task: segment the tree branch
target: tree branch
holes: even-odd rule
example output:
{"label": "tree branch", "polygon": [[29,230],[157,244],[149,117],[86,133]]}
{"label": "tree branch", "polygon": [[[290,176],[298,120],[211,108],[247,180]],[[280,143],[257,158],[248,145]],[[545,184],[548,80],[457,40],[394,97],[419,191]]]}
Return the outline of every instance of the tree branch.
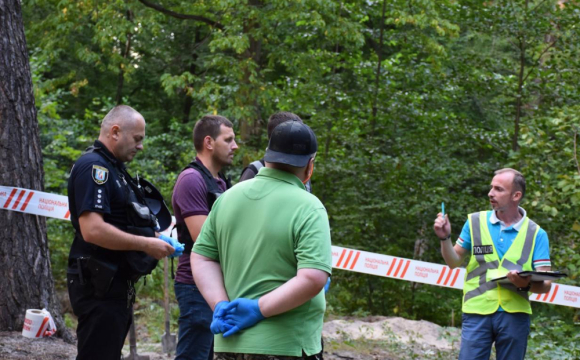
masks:
{"label": "tree branch", "polygon": [[178,13],[171,10],[165,8],[160,5],[150,2],[146,0],[137,0],[140,2],[147,7],[148,7],[175,18],[189,20],[193,20],[205,23],[209,25],[217,28],[223,30],[224,26],[218,22],[202,16]]}
{"label": "tree branch", "polygon": [[211,33],[208,33],[201,41],[197,42],[196,43],[192,49],[192,52],[194,52],[201,46],[205,44],[210,37],[211,35]]}
{"label": "tree branch", "polygon": [[518,45],[512,41],[512,40],[508,38],[507,40],[514,48],[518,48],[519,50],[519,45]]}
{"label": "tree branch", "polygon": [[546,47],[540,54],[537,59],[532,62],[531,68],[528,72],[524,78],[524,82],[526,81],[528,77],[534,69],[535,68],[537,63],[547,51],[555,45],[558,39],[556,39]]}
{"label": "tree branch", "polygon": [[529,11],[529,13],[536,12],[534,11],[546,2],[546,1],[547,0],[543,0],[541,1]]}

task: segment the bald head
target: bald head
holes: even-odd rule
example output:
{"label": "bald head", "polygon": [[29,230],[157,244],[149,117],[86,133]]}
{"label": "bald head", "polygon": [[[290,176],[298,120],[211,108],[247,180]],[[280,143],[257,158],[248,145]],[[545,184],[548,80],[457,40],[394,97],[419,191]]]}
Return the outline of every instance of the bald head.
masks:
{"label": "bald head", "polygon": [[126,105],[118,105],[109,111],[109,113],[102,119],[101,125],[100,136],[106,135],[110,131],[113,125],[117,125],[122,128],[127,127],[131,127],[135,125],[137,121],[143,119],[142,115],[131,107]]}
{"label": "bald head", "polygon": [[145,136],[145,120],[141,114],[129,106],[123,105],[118,105],[108,112],[102,121],[99,139],[118,160],[124,162],[131,161],[137,152],[143,149],[143,140]]}

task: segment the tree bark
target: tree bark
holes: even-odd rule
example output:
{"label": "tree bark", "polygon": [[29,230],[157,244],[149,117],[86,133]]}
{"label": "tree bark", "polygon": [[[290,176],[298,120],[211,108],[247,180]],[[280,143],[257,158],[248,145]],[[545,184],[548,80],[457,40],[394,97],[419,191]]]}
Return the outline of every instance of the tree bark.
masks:
{"label": "tree bark", "polygon": [[[20,0],[0,0],[0,184],[38,190],[43,190],[44,175],[38,125],[21,10]],[[4,274],[0,278],[0,330],[9,331],[22,331],[26,310],[32,308],[46,308],[53,315],[61,336],[70,341],[72,336],[66,330],[60,311],[60,307],[55,294],[46,231],[46,222],[44,217],[4,210],[0,210],[0,262]]]}

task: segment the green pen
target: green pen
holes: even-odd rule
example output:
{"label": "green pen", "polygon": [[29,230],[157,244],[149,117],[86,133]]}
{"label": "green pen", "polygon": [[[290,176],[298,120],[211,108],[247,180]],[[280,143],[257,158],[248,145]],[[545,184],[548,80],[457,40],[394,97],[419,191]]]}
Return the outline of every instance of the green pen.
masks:
{"label": "green pen", "polygon": [[441,204],[441,208],[442,216],[445,217],[445,206],[443,201]]}

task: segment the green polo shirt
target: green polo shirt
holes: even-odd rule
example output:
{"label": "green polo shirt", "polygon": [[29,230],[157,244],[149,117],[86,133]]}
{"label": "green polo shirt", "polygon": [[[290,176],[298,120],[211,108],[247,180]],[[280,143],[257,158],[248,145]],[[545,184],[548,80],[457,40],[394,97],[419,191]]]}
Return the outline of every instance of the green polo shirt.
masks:
{"label": "green polo shirt", "polygon": [[[297,177],[287,172],[263,167],[254,179],[239,183],[219,197],[212,209],[193,248],[194,252],[220,262],[229,299],[244,298],[256,299],[274,290],[295,276],[298,270],[303,268],[318,269],[331,274],[331,245],[329,224],[326,210],[318,198],[306,191],[304,186]],[[225,339],[221,334],[215,336],[215,352],[227,352],[295,356],[302,356],[302,350],[309,356],[321,351],[321,336],[325,306],[324,291],[317,295],[304,304],[288,312],[265,319],[254,326]]]}

